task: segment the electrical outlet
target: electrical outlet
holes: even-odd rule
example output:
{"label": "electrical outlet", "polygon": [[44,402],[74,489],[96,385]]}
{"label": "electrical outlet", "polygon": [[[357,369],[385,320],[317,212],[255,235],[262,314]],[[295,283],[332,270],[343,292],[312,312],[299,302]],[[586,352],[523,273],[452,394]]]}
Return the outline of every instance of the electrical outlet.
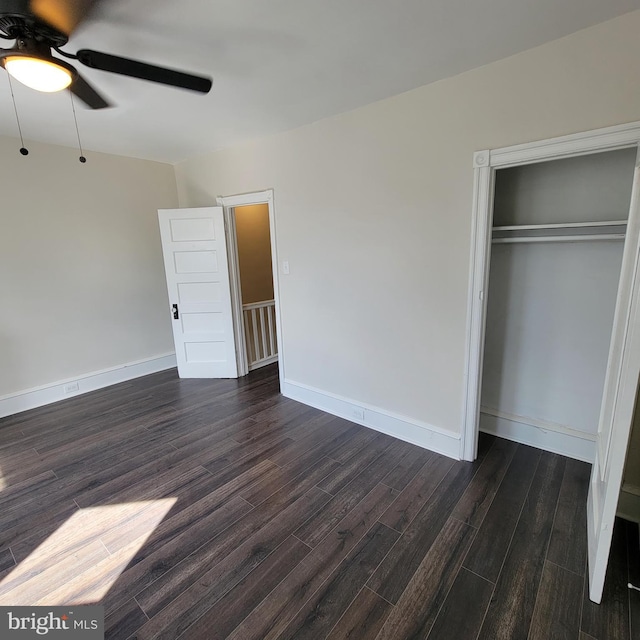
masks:
{"label": "electrical outlet", "polygon": [[365,413],[364,409],[360,407],[353,407],[352,410],[352,418],[355,420],[364,421]]}
{"label": "electrical outlet", "polygon": [[64,386],[64,390],[65,394],[67,394],[79,391],[79,383],[77,382],[74,382],[67,384]]}

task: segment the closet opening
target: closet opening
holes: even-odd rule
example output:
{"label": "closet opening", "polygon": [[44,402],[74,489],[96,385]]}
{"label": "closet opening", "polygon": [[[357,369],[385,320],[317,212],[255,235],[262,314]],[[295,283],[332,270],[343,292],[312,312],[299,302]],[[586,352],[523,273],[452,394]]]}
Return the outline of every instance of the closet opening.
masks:
{"label": "closet opening", "polygon": [[592,463],[593,459],[617,298],[637,149],[630,148],[496,170],[481,391],[479,428],[483,431]]}
{"label": "closet opening", "polygon": [[473,216],[462,433],[460,457],[468,461],[475,458],[479,428],[502,437],[592,463],[586,509],[590,599],[598,604],[601,598],[636,402],[640,365],[640,122],[474,153]]}

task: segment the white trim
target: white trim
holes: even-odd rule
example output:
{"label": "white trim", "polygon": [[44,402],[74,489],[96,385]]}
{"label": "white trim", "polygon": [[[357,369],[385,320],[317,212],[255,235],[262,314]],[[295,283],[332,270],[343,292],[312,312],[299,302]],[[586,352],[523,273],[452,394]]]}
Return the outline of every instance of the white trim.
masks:
{"label": "white trim", "polygon": [[588,433],[562,424],[537,418],[510,413],[483,406],[481,406],[481,413],[519,423],[536,427],[543,430],[551,431],[561,433],[585,440],[595,442],[597,438],[595,434]]}
{"label": "white trim", "polygon": [[488,153],[490,157],[489,165],[494,168],[502,168],[583,155],[625,148],[636,145],[640,139],[640,121],[538,141],[492,150]]}
{"label": "white trim", "polygon": [[466,357],[465,368],[465,390],[463,401],[460,459],[471,461],[475,460],[477,453],[482,368],[484,351],[481,347],[484,343],[486,304],[486,295],[489,274],[487,268],[490,258],[491,246],[495,173],[488,167],[478,167],[474,173],[474,183],[472,225],[472,238],[467,313]]}
{"label": "white trim", "polygon": [[[640,261],[640,166],[637,159],[632,192],[626,237],[623,254],[610,347],[605,378],[599,425],[600,440],[599,448],[601,479],[605,478],[608,468],[608,461],[619,392],[622,385],[624,370],[629,353],[628,339],[630,335],[633,309],[633,297],[638,291],[637,280],[639,276]],[[640,145],[637,158],[640,158]]]}
{"label": "white trim", "polygon": [[[42,406],[122,382],[175,367],[177,366],[175,352],[150,358],[131,362],[114,367],[80,375],[76,377],[58,381],[54,383],[33,388],[0,397],[0,417],[4,417]],[[65,386],[74,383],[78,383],[78,390],[65,394]]]}
{"label": "white trim", "polygon": [[[272,271],[276,317],[276,332],[278,347],[279,378],[281,391],[284,385],[285,367],[285,359],[280,296],[280,285],[278,265],[279,265],[277,245],[277,230],[273,188],[272,189],[244,194],[217,197],[217,204],[224,207],[225,211],[239,206],[243,206],[267,203],[269,212],[270,233],[272,260]],[[240,300],[239,315],[242,333],[244,331],[242,316],[241,302]],[[235,249],[237,252],[237,240]],[[239,271],[237,277],[239,278]]]}
{"label": "white trim", "polygon": [[223,207],[223,212],[227,245],[228,264],[231,298],[232,315],[234,330],[238,377],[243,377],[249,372],[248,357],[242,307],[242,297],[236,224],[233,208],[223,206],[222,198],[217,197],[217,205]]}
{"label": "white trim", "polygon": [[281,390],[284,396],[388,435],[458,460],[460,452],[460,436],[456,434],[434,426],[360,402],[309,386],[301,383],[285,380]]}
{"label": "white trim", "polygon": [[614,321],[614,331],[605,381],[605,391],[599,425],[598,444],[608,437],[609,444],[604,452],[597,452],[592,473],[587,512],[588,522],[589,598],[599,604],[602,595],[616,510],[619,499],[625,460],[636,401],[640,368],[640,166],[636,166],[629,224],[622,265],[622,272]]}
{"label": "white trim", "polygon": [[596,436],[555,423],[508,413],[481,406],[480,423],[480,430],[513,441],[549,451],[582,461],[592,463],[594,458]]}

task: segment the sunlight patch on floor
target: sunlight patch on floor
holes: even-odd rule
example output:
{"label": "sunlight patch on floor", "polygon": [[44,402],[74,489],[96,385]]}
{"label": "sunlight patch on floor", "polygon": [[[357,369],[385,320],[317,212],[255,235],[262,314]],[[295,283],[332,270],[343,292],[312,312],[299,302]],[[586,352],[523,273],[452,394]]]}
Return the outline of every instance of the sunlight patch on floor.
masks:
{"label": "sunlight patch on floor", "polygon": [[156,500],[100,506],[81,509],[75,513],[22,560],[17,565],[0,583],[0,605],[29,606],[38,604],[50,606],[97,603],[104,597],[175,504],[177,497]]}

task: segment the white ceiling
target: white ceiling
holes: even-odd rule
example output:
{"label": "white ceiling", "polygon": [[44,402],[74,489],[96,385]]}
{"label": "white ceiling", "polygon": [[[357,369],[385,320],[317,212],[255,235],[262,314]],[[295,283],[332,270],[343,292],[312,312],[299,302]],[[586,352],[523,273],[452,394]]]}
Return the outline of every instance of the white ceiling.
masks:
{"label": "white ceiling", "polygon": [[[495,61],[639,8],[640,0],[178,0],[106,0],[76,32],[65,49],[90,48],[212,76],[215,86],[206,96],[80,67],[86,78],[117,105],[110,110],[92,111],[78,106],[78,120],[85,149],[172,162],[252,138],[293,128]],[[69,94],[40,94],[13,82],[24,138],[73,147],[76,141]],[[18,136],[6,73],[0,71],[0,134]]]}

